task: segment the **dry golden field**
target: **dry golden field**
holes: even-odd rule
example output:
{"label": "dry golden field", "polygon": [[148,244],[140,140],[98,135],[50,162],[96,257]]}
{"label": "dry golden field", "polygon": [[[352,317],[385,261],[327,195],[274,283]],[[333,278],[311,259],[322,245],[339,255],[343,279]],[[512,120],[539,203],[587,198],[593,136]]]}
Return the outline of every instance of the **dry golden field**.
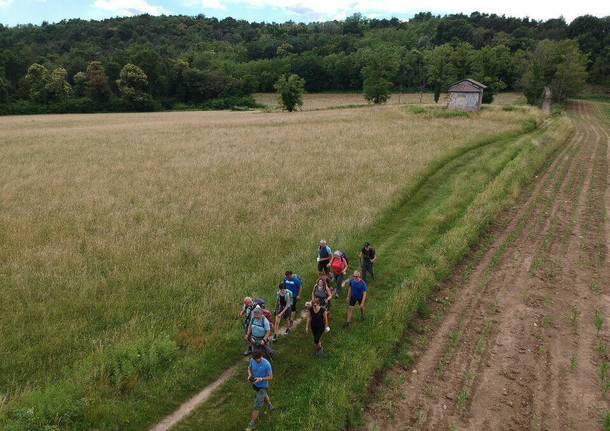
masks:
{"label": "dry golden field", "polygon": [[[364,98],[361,93],[312,93],[314,94],[304,94],[302,110],[306,111],[358,105],[367,105],[367,101]],[[421,98],[419,93],[392,94],[392,96],[386,105],[409,104],[419,104],[420,102],[424,104],[434,104],[432,93],[424,93]],[[495,96],[493,105],[525,104],[525,99],[522,93],[509,92],[505,93],[501,93]],[[273,109],[279,109],[279,105],[276,93],[257,93],[253,95],[258,102],[268,106]],[[442,94],[438,104],[440,106],[444,106],[447,102],[447,94]]]}
{"label": "dry golden field", "polygon": [[519,130],[523,122],[538,115],[532,111],[491,109],[464,117],[438,118],[418,114],[397,106],[292,113],[232,112],[203,112],[0,117],[0,315],[0,401],[71,377],[76,373],[95,373],[98,360],[116,347],[165,337],[176,342],[188,357],[222,366],[217,356],[241,347],[238,321],[218,316],[234,316],[244,294],[270,296],[286,268],[306,269],[305,282],[309,287],[314,267],[317,240],[325,238],[338,245],[374,219],[416,175],[437,158],[473,142],[500,133]]}

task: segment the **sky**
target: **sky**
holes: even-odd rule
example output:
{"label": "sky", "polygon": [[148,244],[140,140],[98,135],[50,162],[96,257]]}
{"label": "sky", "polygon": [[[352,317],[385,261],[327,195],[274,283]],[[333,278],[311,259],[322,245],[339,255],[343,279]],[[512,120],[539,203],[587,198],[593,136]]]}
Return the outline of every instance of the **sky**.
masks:
{"label": "sky", "polygon": [[130,16],[147,13],[153,15],[172,14],[196,15],[200,14],[221,19],[228,16],[251,21],[282,22],[289,20],[303,22],[337,19],[341,19],[358,12],[369,18],[396,17],[402,19],[408,19],[418,12],[429,11],[435,14],[462,13],[468,14],[474,11],[520,17],[529,17],[535,19],[548,19],[563,16],[568,22],[580,15],[589,14],[601,17],[610,15],[610,0],[449,0],[0,0],[0,23],[10,26],[29,23],[38,24],[46,21],[51,23],[70,18],[101,19],[119,16]]}

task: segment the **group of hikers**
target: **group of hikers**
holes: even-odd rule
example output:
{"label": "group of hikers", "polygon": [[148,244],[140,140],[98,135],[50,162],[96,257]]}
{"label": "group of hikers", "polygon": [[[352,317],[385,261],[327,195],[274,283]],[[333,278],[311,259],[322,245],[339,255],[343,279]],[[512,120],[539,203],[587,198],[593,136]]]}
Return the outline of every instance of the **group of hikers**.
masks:
{"label": "group of hikers", "polygon": [[[284,278],[279,284],[272,315],[263,299],[246,297],[239,315],[244,321],[246,349],[243,356],[251,355],[248,368],[248,379],[257,393],[250,423],[246,430],[254,430],[260,412],[265,405],[272,411],[273,407],[268,394],[269,381],[273,378],[271,362],[275,356],[270,344],[277,340],[281,322],[285,322],[285,335],[289,335],[297,318],[297,306],[303,295],[303,280],[291,271],[286,271]],[[374,279],[374,264],[377,258],[376,252],[369,242],[365,243],[360,253],[361,264],[360,271],[354,271],[350,279],[346,280],[349,267],[349,259],[344,252],[337,250],[333,252],[325,240],[321,240],[319,244],[317,262],[318,277],[311,292],[310,301],[305,302],[304,314],[306,318],[305,331],[313,334],[314,350],[316,356],[325,356],[321,341],[323,335],[330,331],[329,314],[333,301],[341,296],[343,288],[347,288],[347,300],[348,304],[347,319],[343,326],[349,327],[352,321],[354,306],[359,305],[361,319],[364,320],[368,290],[367,275]]]}

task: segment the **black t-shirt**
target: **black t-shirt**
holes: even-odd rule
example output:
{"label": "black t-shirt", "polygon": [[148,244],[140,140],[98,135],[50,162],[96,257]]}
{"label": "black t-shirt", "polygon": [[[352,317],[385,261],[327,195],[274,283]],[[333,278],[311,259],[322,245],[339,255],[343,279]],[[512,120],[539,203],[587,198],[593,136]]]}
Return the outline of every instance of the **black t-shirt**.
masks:
{"label": "black t-shirt", "polygon": [[363,246],[362,253],[363,257],[365,260],[370,262],[371,261],[375,258],[375,252],[374,248],[370,247],[369,246],[368,250],[364,247]]}
{"label": "black t-shirt", "polygon": [[324,328],[325,324],[324,319],[325,308],[324,307],[320,307],[319,313],[315,313],[315,312],[312,306],[309,311],[310,312],[311,320],[311,324],[312,328]]}

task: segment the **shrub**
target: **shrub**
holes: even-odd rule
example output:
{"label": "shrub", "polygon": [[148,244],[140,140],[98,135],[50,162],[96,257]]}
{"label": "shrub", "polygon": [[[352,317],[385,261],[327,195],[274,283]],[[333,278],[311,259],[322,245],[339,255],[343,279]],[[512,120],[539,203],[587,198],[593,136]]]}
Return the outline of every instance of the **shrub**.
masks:
{"label": "shrub", "polygon": [[282,75],[275,84],[274,87],[278,94],[279,101],[286,111],[293,112],[298,107],[303,106],[302,97],[304,92],[305,80],[295,74],[290,75]]}

